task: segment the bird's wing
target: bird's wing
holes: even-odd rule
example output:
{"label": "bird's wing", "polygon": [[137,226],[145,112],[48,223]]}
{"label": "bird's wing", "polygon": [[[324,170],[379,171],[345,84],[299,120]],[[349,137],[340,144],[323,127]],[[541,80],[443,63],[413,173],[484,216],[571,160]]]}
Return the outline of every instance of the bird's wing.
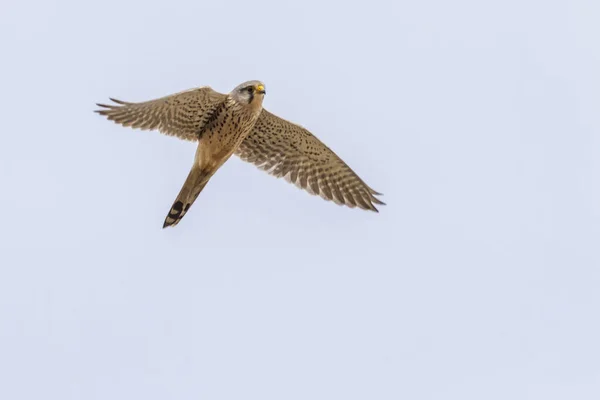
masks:
{"label": "bird's wing", "polygon": [[243,160],[251,163],[277,177],[284,177],[289,181],[312,194],[319,195],[325,199],[352,207],[358,206],[363,209],[377,211],[375,204],[385,204],[374,196],[381,195],[366,185],[350,167],[322,142],[304,128],[281,118],[263,109],[253,129],[237,149],[236,154]]}
{"label": "bird's wing", "polygon": [[225,101],[226,95],[219,93],[208,86],[189,90],[153,100],[138,103],[126,102],[111,98],[114,105],[96,104],[104,109],[95,111],[111,120],[126,127],[138,128],[144,130],[158,130],[164,134],[178,137],[182,139],[193,141],[198,140],[198,132],[210,119],[215,110]]}

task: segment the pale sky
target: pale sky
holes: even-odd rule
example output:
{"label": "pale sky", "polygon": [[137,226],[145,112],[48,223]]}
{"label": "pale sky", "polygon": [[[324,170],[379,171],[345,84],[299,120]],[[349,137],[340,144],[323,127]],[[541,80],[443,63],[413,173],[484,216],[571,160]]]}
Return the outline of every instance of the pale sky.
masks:
{"label": "pale sky", "polygon": [[[101,1],[7,1],[0,8],[2,142],[0,146],[0,207],[5,214],[0,245],[0,399],[88,400],[175,399],[289,400],[436,399],[450,400],[600,399],[600,171],[600,3],[590,0],[416,1],[297,1]],[[340,207],[316,198],[233,157],[214,177],[180,225],[163,231],[162,223],[190,169],[196,146],[158,133],[125,129],[91,112],[109,97],[141,102],[204,84],[224,93],[251,78],[262,80],[268,88],[264,108],[305,126],[341,156],[387,203],[378,214]]]}

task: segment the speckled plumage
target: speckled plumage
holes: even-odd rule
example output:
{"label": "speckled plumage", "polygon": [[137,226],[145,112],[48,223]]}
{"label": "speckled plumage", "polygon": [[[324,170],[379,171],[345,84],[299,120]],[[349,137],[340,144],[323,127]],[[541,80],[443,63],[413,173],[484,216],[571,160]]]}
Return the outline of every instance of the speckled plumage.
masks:
{"label": "speckled plumage", "polygon": [[199,132],[209,121],[218,107],[222,105],[227,96],[217,92],[208,87],[201,87],[157,99],[139,103],[126,102],[110,98],[116,105],[97,104],[106,109],[95,111],[111,120],[126,127],[145,130],[158,130],[164,134],[178,137],[185,140],[197,141]]}
{"label": "speckled plumage", "polygon": [[289,181],[312,194],[318,195],[327,200],[332,200],[338,204],[370,210],[377,211],[375,204],[385,204],[374,196],[380,194],[366,185],[350,167],[322,142],[303,127],[280,118],[264,109],[251,132],[236,150],[236,154],[243,160],[250,162],[277,177],[284,177]]}
{"label": "speckled plumage", "polygon": [[243,160],[250,162],[278,177],[282,177],[311,193],[347,206],[377,211],[375,204],[385,204],[375,197],[379,194],[364,183],[335,153],[303,127],[280,118],[262,108],[262,101],[265,93],[263,84],[258,81],[249,81],[240,85],[227,95],[216,92],[209,87],[197,88],[146,102],[133,103],[112,99],[114,105],[97,104],[104,109],[95,111],[120,125],[147,130],[158,130],[162,133],[198,143],[194,163],[184,184],[165,220],[163,227],[174,226],[181,220],[215,172],[235,153]]}

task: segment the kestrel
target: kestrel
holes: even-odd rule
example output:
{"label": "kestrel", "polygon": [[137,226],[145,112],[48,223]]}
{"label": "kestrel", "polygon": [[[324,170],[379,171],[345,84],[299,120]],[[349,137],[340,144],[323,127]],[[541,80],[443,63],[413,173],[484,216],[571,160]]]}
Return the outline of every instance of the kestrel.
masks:
{"label": "kestrel", "polygon": [[277,177],[283,177],[310,193],[339,204],[378,212],[374,204],[385,204],[375,197],[378,193],[365,184],[351,168],[323,143],[303,127],[278,117],[261,107],[266,92],[264,84],[259,81],[249,81],[239,85],[227,95],[219,93],[207,86],[189,90],[153,100],[138,103],[126,102],[111,98],[113,105],[96,104],[104,109],[94,111],[123,126],[156,131],[198,143],[194,161],[188,176],[164,222],[163,228],[177,225],[184,216],[216,171],[234,154]]}

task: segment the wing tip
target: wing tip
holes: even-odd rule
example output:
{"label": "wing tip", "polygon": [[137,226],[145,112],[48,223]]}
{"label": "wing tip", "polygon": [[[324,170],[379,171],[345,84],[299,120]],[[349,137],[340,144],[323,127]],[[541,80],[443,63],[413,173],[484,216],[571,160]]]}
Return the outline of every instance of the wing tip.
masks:
{"label": "wing tip", "polygon": [[374,203],[376,204],[385,206],[386,204],[386,203],[382,201],[375,197],[372,197],[370,200]]}
{"label": "wing tip", "polygon": [[117,104],[123,105],[127,105],[132,104],[132,103],[120,100],[115,98],[109,97],[110,100]]}
{"label": "wing tip", "polygon": [[100,107],[102,109],[93,110],[94,112],[99,114],[102,115],[106,115],[106,113],[115,108],[117,108],[114,106],[101,103],[96,103],[96,106]]}
{"label": "wing tip", "polygon": [[100,113],[120,108],[120,106],[124,106],[131,105],[132,103],[109,97],[109,101],[110,100],[116,104],[116,105],[112,104],[96,103],[95,102],[96,106],[103,108],[102,110],[95,110],[93,111],[102,114]]}
{"label": "wing tip", "polygon": [[366,199],[363,198],[363,200],[366,200],[367,206],[368,207],[360,207],[377,213],[379,213],[380,212],[376,205],[380,206],[384,206],[387,204],[375,197],[376,196],[372,194]]}

